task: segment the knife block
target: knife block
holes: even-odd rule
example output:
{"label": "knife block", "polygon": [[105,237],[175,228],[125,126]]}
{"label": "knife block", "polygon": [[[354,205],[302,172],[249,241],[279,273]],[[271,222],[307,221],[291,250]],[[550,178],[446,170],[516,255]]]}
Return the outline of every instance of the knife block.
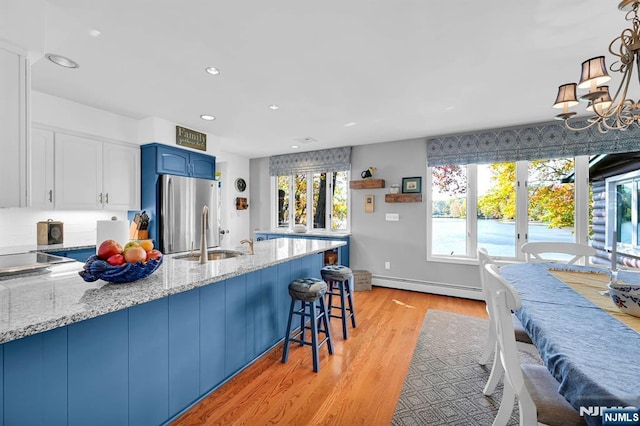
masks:
{"label": "knife block", "polygon": [[139,230],[138,227],[139,225],[134,222],[132,222],[130,226],[129,234],[129,238],[132,240],[141,240],[148,239],[148,230]]}

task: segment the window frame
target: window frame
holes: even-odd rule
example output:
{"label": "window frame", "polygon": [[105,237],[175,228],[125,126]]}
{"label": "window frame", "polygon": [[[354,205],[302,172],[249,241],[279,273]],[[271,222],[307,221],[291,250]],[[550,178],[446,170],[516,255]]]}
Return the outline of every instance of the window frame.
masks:
{"label": "window frame", "polygon": [[[307,215],[306,226],[307,232],[350,232],[351,214],[351,191],[347,186],[346,197],[347,212],[345,229],[331,229],[333,210],[333,175],[336,173],[345,173],[347,185],[350,181],[350,170],[331,172],[327,171],[313,172],[297,172],[287,175],[279,175],[289,177],[289,218],[287,227],[279,226],[278,215],[277,191],[278,191],[278,176],[271,176],[270,192],[271,204],[271,213],[270,218],[271,228],[275,230],[284,230],[293,231],[295,215],[295,175],[305,175],[306,183],[306,209]],[[313,228],[313,181],[314,175],[326,173],[327,185],[325,223],[330,226],[323,228]]]}
{"label": "window frame", "polygon": [[[433,167],[427,165],[426,180],[427,201],[426,210],[427,219],[426,234],[426,261],[431,262],[466,264],[478,264],[477,254],[478,240],[477,225],[478,181],[477,164],[467,164],[467,216],[466,222],[467,244],[467,256],[444,256],[433,253],[433,242],[431,237],[433,233],[432,198],[433,180],[432,171]],[[495,256],[498,261],[505,262],[524,261],[525,257],[520,248],[528,239],[528,167],[530,160],[515,161],[516,167],[516,208],[515,231],[515,257]],[[588,211],[589,207],[589,155],[574,156],[574,173],[575,177],[574,198],[575,208],[574,229],[575,241],[588,243],[589,219]]]}
{"label": "window frame", "polygon": [[616,252],[627,254],[634,256],[638,256],[640,252],[640,241],[638,241],[638,223],[640,220],[640,214],[638,206],[638,190],[640,187],[640,170],[635,170],[621,175],[617,175],[605,179],[606,218],[605,239],[606,240],[605,249],[612,250],[613,244],[613,232],[617,227],[617,204],[616,189],[617,185],[623,184],[628,182],[632,182],[631,201],[631,227],[632,231],[631,240],[631,244],[619,242],[616,247]]}

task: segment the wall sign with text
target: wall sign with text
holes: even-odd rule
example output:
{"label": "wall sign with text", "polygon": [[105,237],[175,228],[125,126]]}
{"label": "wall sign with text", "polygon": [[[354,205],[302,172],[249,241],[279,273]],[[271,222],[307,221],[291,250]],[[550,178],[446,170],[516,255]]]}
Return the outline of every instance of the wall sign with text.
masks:
{"label": "wall sign with text", "polygon": [[206,151],[206,134],[202,133],[189,129],[180,126],[176,126],[176,144],[179,145],[201,150]]}

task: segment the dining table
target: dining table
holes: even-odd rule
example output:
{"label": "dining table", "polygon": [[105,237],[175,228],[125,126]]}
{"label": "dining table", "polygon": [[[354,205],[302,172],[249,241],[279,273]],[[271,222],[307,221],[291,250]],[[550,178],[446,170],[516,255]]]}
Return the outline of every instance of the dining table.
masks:
{"label": "dining table", "polygon": [[[538,350],[544,364],[559,383],[558,391],[584,418],[588,425],[602,425],[602,409],[617,407],[640,407],[640,319],[619,311],[606,291],[611,275],[607,268],[571,265],[556,263],[518,263],[505,265],[500,268],[500,274],[518,291],[522,306],[515,312]],[[618,282],[640,285],[640,272],[619,270],[617,277]]]}

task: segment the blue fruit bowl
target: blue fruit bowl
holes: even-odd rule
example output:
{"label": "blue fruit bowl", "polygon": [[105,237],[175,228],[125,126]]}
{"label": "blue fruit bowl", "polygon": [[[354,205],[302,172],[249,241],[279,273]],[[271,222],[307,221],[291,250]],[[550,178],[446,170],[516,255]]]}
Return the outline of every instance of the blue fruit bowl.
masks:
{"label": "blue fruit bowl", "polygon": [[146,277],[150,275],[161,265],[163,258],[149,260],[145,263],[140,262],[134,263],[127,263],[117,266],[112,265],[103,260],[99,259],[96,255],[92,255],[86,262],[82,270],[77,273],[87,282],[92,282],[101,279],[108,282],[115,283],[126,283],[135,281]]}

